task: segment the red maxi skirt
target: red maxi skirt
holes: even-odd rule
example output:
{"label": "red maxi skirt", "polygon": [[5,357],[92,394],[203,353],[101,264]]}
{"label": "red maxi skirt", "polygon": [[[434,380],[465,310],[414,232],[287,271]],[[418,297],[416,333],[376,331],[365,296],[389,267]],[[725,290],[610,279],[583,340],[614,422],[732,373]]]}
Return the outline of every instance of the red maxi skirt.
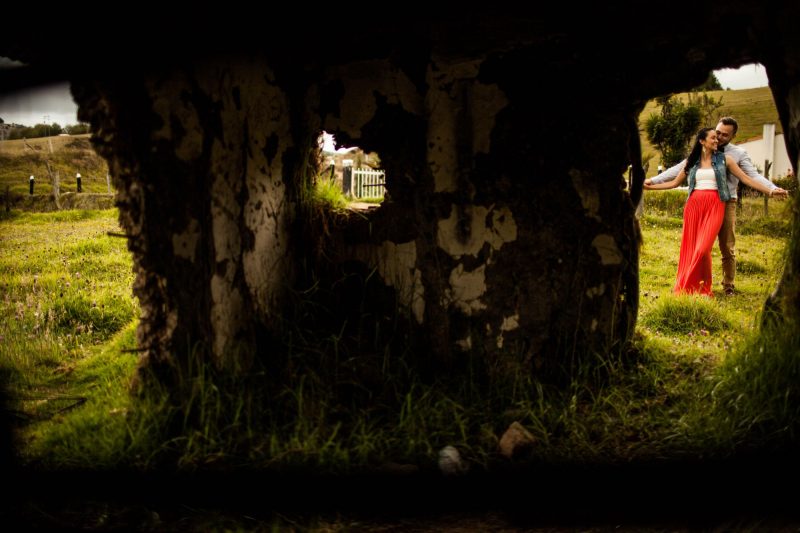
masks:
{"label": "red maxi skirt", "polygon": [[725,211],[725,204],[720,198],[716,190],[693,190],[684,208],[683,221],[683,231],[676,284],[673,290],[676,293],[697,293],[712,296],[712,266],[711,251],[722,224]]}

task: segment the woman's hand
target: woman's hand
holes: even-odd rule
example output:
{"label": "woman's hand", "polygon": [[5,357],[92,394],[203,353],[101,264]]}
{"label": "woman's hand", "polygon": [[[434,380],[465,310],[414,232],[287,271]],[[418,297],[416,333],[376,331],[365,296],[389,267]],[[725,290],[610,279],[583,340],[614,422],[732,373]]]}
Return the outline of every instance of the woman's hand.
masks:
{"label": "woman's hand", "polygon": [[789,193],[788,192],[788,191],[782,188],[778,187],[772,189],[769,194],[769,197],[774,198],[778,198],[783,199],[788,198]]}
{"label": "woman's hand", "polygon": [[684,168],[674,179],[669,181],[660,183],[654,184],[651,179],[644,180],[644,189],[649,190],[661,190],[672,189],[679,186],[686,178],[686,173]]}

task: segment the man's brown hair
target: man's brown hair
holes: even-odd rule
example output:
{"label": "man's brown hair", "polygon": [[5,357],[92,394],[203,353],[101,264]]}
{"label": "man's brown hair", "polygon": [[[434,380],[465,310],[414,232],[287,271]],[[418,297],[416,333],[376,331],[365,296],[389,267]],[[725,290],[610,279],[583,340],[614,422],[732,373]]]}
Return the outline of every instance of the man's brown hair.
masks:
{"label": "man's brown hair", "polygon": [[735,136],[738,131],[738,123],[734,118],[729,116],[725,116],[720,118],[719,122],[725,125],[732,126],[733,126],[733,136]]}

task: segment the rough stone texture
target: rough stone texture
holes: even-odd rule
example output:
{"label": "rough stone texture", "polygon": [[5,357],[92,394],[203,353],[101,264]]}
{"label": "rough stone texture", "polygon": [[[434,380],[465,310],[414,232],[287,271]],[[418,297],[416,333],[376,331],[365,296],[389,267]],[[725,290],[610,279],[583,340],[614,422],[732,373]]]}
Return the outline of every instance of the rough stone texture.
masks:
{"label": "rough stone texture", "polygon": [[[767,50],[763,62],[767,70],[773,94],[785,134],[787,149],[796,177],[800,163],[800,35],[791,28],[791,20],[784,17],[771,21],[772,38],[765,43]],[[775,313],[765,313],[765,318],[769,320],[773,319],[784,320],[792,327],[797,327],[800,322],[800,241],[797,237],[797,229],[800,222],[800,210],[795,205],[794,222],[794,238],[790,246],[782,278],[767,303],[767,308]]]}
{"label": "rough stone texture", "polygon": [[295,216],[295,201],[290,195],[291,180],[285,180],[284,157],[292,145],[285,92],[276,85],[273,72],[261,61],[221,58],[184,69],[149,72],[133,79],[109,83],[75,83],[72,88],[81,106],[81,117],[92,123],[97,148],[109,160],[117,189],[123,227],[129,236],[137,275],[134,290],[143,311],[138,332],[143,364],[176,364],[168,359],[178,354],[187,354],[200,344],[219,366],[247,367],[254,352],[254,330],[281,313],[281,294],[293,282],[288,228]]}
{"label": "rough stone texture", "polygon": [[[362,31],[330,36],[323,21],[305,17],[301,39],[293,27],[264,29],[228,14],[190,35],[227,26],[237,31],[198,42],[179,59],[163,50],[190,39],[174,27],[164,43],[144,43],[136,56],[114,57],[121,50],[91,50],[80,60],[47,47],[4,45],[0,50],[55,72],[68,69],[82,118],[91,122],[96,146],[109,161],[137,270],[136,290],[143,312],[138,334],[145,366],[169,369],[200,340],[218,366],[246,366],[261,337],[284,318],[284,297],[304,264],[321,275],[338,264],[357,261],[376,273],[408,313],[421,351],[435,368],[456,369],[469,358],[482,361],[487,374],[502,376],[521,372],[551,373],[588,355],[614,353],[630,339],[635,325],[638,296],[638,230],[622,175],[639,151],[636,118],[648,98],[696,86],[715,68],[760,60],[768,69],[792,159],[797,160],[800,137],[800,45],[792,23],[800,14],[800,6],[732,1],[708,11],[693,7],[692,24],[649,25],[650,8],[636,7],[640,22],[628,24],[629,7],[615,4],[584,8],[579,15],[559,6],[535,12],[407,15],[386,19]],[[389,199],[381,208],[328,234],[326,260],[309,263],[317,243],[300,239],[297,229],[314,137],[321,128],[335,134],[339,141],[380,153],[387,174]],[[798,258],[794,255],[776,297],[788,301],[785,292],[796,285]],[[102,69],[109,58],[120,68]],[[214,43],[230,51],[220,56]]]}
{"label": "rough stone texture", "polygon": [[502,436],[499,442],[499,449],[501,454],[508,459],[512,459],[530,451],[532,447],[535,443],[535,439],[529,431],[516,420],[507,429]]}
{"label": "rough stone texture", "polygon": [[[374,116],[362,115],[362,121],[372,120],[394,104],[395,116],[406,115],[410,123],[421,119],[428,124],[424,153],[411,149],[397,167],[387,161],[388,191],[393,203],[416,212],[414,255],[404,254],[402,268],[386,268],[386,253],[409,242],[373,240],[374,253],[366,252],[363,244],[355,257],[362,259],[372,256],[387,284],[400,288],[399,301],[412,309],[425,334],[436,366],[452,367],[465,351],[475,354],[500,373],[561,365],[561,357],[592,349],[605,351],[628,339],[635,314],[627,303],[636,297],[629,280],[635,279],[637,237],[627,195],[622,191],[622,171],[627,165],[627,131],[624,116],[608,113],[580,126],[597,139],[595,151],[575,158],[581,147],[564,142],[579,126],[562,115],[563,106],[544,108],[534,97],[542,80],[530,79],[524,71],[528,63],[547,61],[532,48],[510,58],[499,52],[488,52],[467,60],[434,49],[427,64],[425,93],[406,81],[389,84],[391,90],[413,93],[400,95],[386,89],[386,84],[351,83],[337,93],[341,100],[329,99],[323,127],[371,150],[397,146],[398,127],[375,129],[370,137],[362,133],[370,128],[351,119],[344,130],[335,129],[343,123],[335,114],[346,106],[339,101],[357,95],[363,109],[374,110]],[[398,71],[381,63],[385,73],[380,79],[395,79]],[[424,110],[413,104],[424,100]]]}

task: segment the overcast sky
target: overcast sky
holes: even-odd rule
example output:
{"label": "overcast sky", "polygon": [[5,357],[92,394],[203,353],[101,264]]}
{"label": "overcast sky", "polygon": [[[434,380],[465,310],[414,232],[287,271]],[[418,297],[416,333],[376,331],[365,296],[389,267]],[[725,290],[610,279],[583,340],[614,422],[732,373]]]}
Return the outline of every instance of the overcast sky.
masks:
{"label": "overcast sky", "polygon": [[723,88],[738,89],[744,89],[768,86],[768,80],[765,68],[759,64],[749,64],[736,69],[724,69],[713,71]]}
{"label": "overcast sky", "polygon": [[[68,83],[64,82],[56,85],[34,89],[21,93],[0,94],[0,117],[7,123],[14,123],[32,126],[37,123],[44,123],[47,115],[47,123],[56,122],[62,126],[77,123],[77,107],[70,95]],[[768,82],[765,69],[762,65],[750,64],[737,69],[723,69],[714,72],[724,88],[741,89],[767,86]],[[7,68],[13,66],[6,58],[0,58],[0,68]]]}
{"label": "overcast sky", "polygon": [[19,93],[0,94],[0,117],[7,123],[14,123],[32,126],[38,123],[45,123],[45,115],[49,124],[55,122],[62,126],[78,123],[77,114],[77,106],[72,99],[69,89],[69,84],[65,82],[56,85],[40,87]]}

